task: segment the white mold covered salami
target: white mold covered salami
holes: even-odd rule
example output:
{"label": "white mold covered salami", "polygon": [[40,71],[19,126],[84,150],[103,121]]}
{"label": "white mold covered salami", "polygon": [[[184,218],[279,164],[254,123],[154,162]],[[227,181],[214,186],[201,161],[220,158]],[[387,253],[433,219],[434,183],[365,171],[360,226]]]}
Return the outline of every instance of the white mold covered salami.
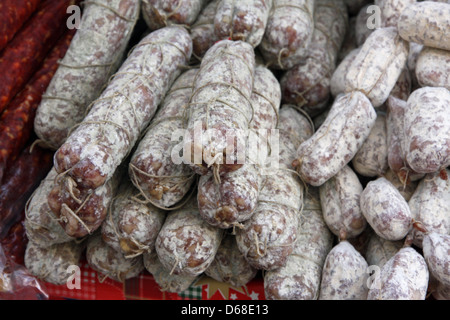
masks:
{"label": "white mold covered salami", "polygon": [[286,70],[301,62],[303,58],[307,55],[307,50],[311,40],[314,28],[314,11],[315,7],[314,0],[300,0],[296,1],[290,0],[275,0],[269,17],[265,33],[259,48],[264,60],[268,62],[269,66],[274,68]]}
{"label": "white mold covered salami", "polygon": [[412,228],[413,218],[408,204],[398,190],[384,177],[381,177],[369,182],[364,189],[361,195],[360,202],[362,212],[367,221],[377,234],[385,239],[394,241],[403,239]]}
{"label": "white mold covered salami", "polygon": [[141,256],[126,259],[122,253],[114,249],[103,241],[100,233],[97,233],[87,239],[86,254],[86,260],[90,267],[99,273],[99,277],[107,277],[119,282],[125,282],[125,280],[138,276],[144,269],[143,261]]}
{"label": "white mold covered salami", "polygon": [[450,235],[446,234],[441,234],[434,232],[429,232],[424,236],[423,243],[423,254],[426,262],[428,266],[430,272],[442,285],[446,286],[450,286],[450,257],[449,253],[450,249]]}
{"label": "white mold covered salami", "polygon": [[270,11],[272,7],[273,0],[242,0],[238,1],[232,0],[221,0],[216,10],[214,21],[214,25],[215,33],[218,39],[223,39],[240,40],[250,43],[253,47],[257,47],[260,43],[264,35]]}
{"label": "white mold covered salami", "polygon": [[188,289],[199,276],[190,276],[176,275],[170,272],[170,270],[166,269],[159,260],[156,251],[151,252],[145,252],[143,255],[143,261],[145,269],[152,275],[155,281],[158,285],[162,291],[172,292],[179,293],[183,291]]}
{"label": "white mold covered salami", "polygon": [[407,163],[412,170],[419,173],[433,173],[450,166],[450,91],[442,87],[422,87],[412,92],[407,101],[404,119],[404,142],[403,149]]}
{"label": "white mold covered salami", "polygon": [[348,165],[343,168],[333,177],[319,187],[321,205],[325,222],[332,232],[343,240],[356,237],[363,232],[367,225],[367,222],[361,211],[360,204],[360,196],[363,191],[363,187],[356,173]]}
{"label": "white mold covered salami", "polygon": [[93,104],[88,114],[66,141],[56,152],[54,158],[55,167],[58,173],[65,173],[64,179],[72,179],[77,188],[94,189],[102,185],[111,178],[117,168],[127,156],[154,115],[159,104],[175,79],[181,72],[181,68],[187,64],[190,58],[192,50],[192,41],[187,31],[180,27],[167,27],[148,34],[135,47],[107,87]]}
{"label": "white mold covered salami", "polygon": [[379,274],[375,276],[374,280],[370,287],[367,300],[425,300],[427,292],[429,277],[429,273],[427,265],[422,255],[417,252],[414,248],[408,247],[404,247],[385,263]]}
{"label": "white mold covered salami", "polygon": [[319,186],[335,175],[346,165],[351,161],[368,136],[376,121],[376,112],[369,100],[363,93],[356,91],[339,96],[334,102],[324,122],[311,138],[300,145],[297,151],[297,158],[293,163],[302,180],[314,186]]}
{"label": "white mold covered salami", "polygon": [[[450,235],[450,179],[447,178],[450,174],[450,169],[443,169],[442,173],[440,172],[426,175],[418,184],[408,203],[414,220],[419,222],[429,233],[434,232],[446,235]],[[422,242],[424,237],[424,233],[414,227],[412,233],[414,238],[413,242],[417,247],[422,247]]]}
{"label": "white mold covered salami", "polygon": [[349,242],[345,240],[334,246],[328,254],[323,269],[321,282],[319,300],[366,300],[368,292],[367,281],[369,275],[367,272],[368,264],[364,258]]}
{"label": "white mold covered salami", "polygon": [[154,251],[154,247],[156,239],[165,219],[166,213],[162,210],[153,206],[150,204],[146,204],[136,200],[137,191],[128,179],[123,179],[120,188],[114,198],[108,214],[101,227],[102,240],[116,250],[122,253],[126,258],[138,256],[146,252]]}
{"label": "white mold covered salami", "polygon": [[69,48],[45,92],[38,108],[34,122],[35,131],[39,138],[43,140],[47,146],[56,150],[62,145],[74,127],[83,120],[89,106],[101,93],[108,80],[121,64],[140,11],[140,0],[99,0],[97,1],[89,1],[84,4],[82,18]]}
{"label": "white mold covered salami", "polygon": [[236,230],[236,238],[239,249],[252,266],[258,269],[272,270],[284,265],[295,244],[297,232],[298,216],[301,209],[304,189],[302,184],[295,172],[290,171],[290,164],[295,157],[295,152],[298,145],[313,133],[309,121],[292,106],[284,105],[280,110],[279,141],[279,167],[274,170],[272,174],[266,175],[259,197],[257,206],[251,218],[243,223],[243,227]]}
{"label": "white mold covered salami", "polygon": [[280,79],[283,95],[283,102],[295,104],[301,107],[312,116],[317,115],[328,106],[330,95],[330,83],[333,72],[336,67],[338,53],[342,45],[347,29],[348,20],[347,9],[343,0],[316,0],[315,3],[314,29],[311,42],[308,48],[308,53],[304,60],[300,63],[287,70]]}
{"label": "white mold covered salami", "polygon": [[270,139],[270,132],[276,128],[281,97],[280,85],[271,70],[259,64],[255,69],[255,77],[251,99],[254,111],[254,115],[250,124],[248,141],[257,144],[256,150],[248,147],[246,163],[238,170],[222,174],[218,184],[213,174],[204,175],[199,178],[198,199],[200,214],[210,224],[223,228],[229,228],[249,219],[255,209],[264,174],[264,163],[269,155]]}
{"label": "white mold covered salami", "polygon": [[228,232],[224,237],[215,256],[214,260],[209,267],[205,270],[205,274],[217,281],[227,283],[235,287],[240,287],[244,286],[256,276],[258,270],[250,265],[238,249],[235,236]]}
{"label": "white mold covered salami", "polygon": [[333,245],[334,237],[324,221],[320,203],[319,192],[318,188],[313,187],[309,187],[304,198],[304,206],[299,217],[299,222],[297,232],[297,238],[293,252],[289,255],[285,265],[273,270],[264,273],[264,288],[266,298],[272,300],[318,300],[320,285],[323,267],[327,256]]}
{"label": "white mold covered salami", "polygon": [[361,49],[350,66],[345,78],[345,92],[350,92],[358,90],[364,93],[370,100],[375,108],[380,107],[385,102],[398,79],[406,64],[409,50],[409,44],[398,35],[396,28],[392,27],[378,28],[373,31],[361,47]]}
{"label": "white mold covered salami", "polygon": [[47,198],[54,185],[54,180],[57,175],[56,170],[52,168],[29,199],[29,200],[25,209],[25,220],[24,224],[26,232],[27,238],[34,243],[43,248],[59,243],[65,243],[75,239],[67,234],[48,205]]}
{"label": "white mold covered salami", "polygon": [[24,261],[25,266],[30,273],[43,281],[58,285],[66,284],[71,274],[72,273],[68,272],[70,266],[77,266],[79,265],[82,253],[85,247],[85,243],[73,241],[51,245],[51,246],[44,248],[33,242],[29,241],[27,244],[25,252]]}
{"label": "white mold covered salami", "polygon": [[162,264],[171,274],[187,276],[197,276],[204,272],[210,265],[213,261],[222,239],[224,230],[209,225],[199,214],[196,197],[193,197],[186,205],[179,209],[172,211],[168,214],[164,223],[156,239],[155,247],[159,260]]}
{"label": "white mold covered salami", "polygon": [[196,19],[208,0],[142,0],[142,15],[148,27],[152,31],[172,25],[184,25],[188,26],[195,22]]}
{"label": "white mold covered salami", "polygon": [[139,143],[130,160],[128,171],[133,183],[139,191],[142,199],[162,208],[168,208],[180,202],[189,191],[196,178],[195,174],[188,165],[183,163],[179,155],[173,155],[179,142],[172,138],[185,128],[188,114],[188,106],[192,91],[192,84],[198,71],[197,67],[183,72],[175,81],[166,95],[157,112]]}
{"label": "white mold covered salami", "polygon": [[[184,146],[183,151],[183,160],[192,167],[194,171],[202,175],[213,171],[215,176],[241,168],[245,160],[245,137],[254,113],[251,101],[251,96],[253,88],[255,61],[255,55],[253,47],[248,43],[241,41],[222,40],[213,45],[206,53],[202,60],[199,70],[193,84],[193,91],[190,101],[187,129],[183,139]],[[230,138],[236,137],[236,142]]]}

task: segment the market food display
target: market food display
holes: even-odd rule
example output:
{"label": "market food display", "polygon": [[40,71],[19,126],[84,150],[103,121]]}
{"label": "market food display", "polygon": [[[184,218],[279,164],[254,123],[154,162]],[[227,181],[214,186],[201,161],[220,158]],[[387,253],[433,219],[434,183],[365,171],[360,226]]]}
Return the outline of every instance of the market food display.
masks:
{"label": "market food display", "polygon": [[[94,0],[20,0],[0,5],[0,273],[9,271],[1,265],[4,257],[24,266],[34,287],[38,281],[63,286],[72,278],[67,270],[84,262],[103,278],[123,283],[144,273],[153,277],[159,291],[181,294],[203,275],[234,287],[244,287],[256,279],[262,280],[265,300],[450,300],[450,37],[450,1],[383,0],[242,0]],[[2,291],[15,295],[14,288],[2,287]]]}

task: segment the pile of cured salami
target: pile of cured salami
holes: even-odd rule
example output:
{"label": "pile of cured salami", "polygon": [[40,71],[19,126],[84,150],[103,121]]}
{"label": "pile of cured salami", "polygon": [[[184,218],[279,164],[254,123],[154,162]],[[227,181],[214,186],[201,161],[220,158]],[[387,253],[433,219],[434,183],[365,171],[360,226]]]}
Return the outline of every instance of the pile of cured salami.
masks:
{"label": "pile of cured salami", "polygon": [[[243,286],[257,276],[263,276],[266,299],[411,300],[450,299],[450,61],[450,3],[444,1],[386,0],[153,0],[21,1],[13,9],[27,25],[0,39],[1,52],[0,127],[0,176],[3,186],[13,182],[21,158],[40,153],[26,164],[20,192],[5,188],[20,206],[11,212],[14,202],[5,200],[0,217],[4,242],[8,242],[13,225],[23,212],[24,265],[33,276],[48,282],[64,285],[69,277],[68,267],[79,264],[83,254],[91,267],[106,277],[122,282],[147,270],[164,291],[182,292],[203,274],[235,286]],[[78,28],[67,29],[69,5],[82,8]],[[16,63],[31,45],[38,54]]]}

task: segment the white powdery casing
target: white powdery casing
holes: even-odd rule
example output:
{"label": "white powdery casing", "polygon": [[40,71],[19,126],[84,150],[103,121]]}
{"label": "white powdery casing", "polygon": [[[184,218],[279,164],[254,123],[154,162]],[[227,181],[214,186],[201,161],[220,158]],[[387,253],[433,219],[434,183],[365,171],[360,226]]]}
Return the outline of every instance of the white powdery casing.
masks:
{"label": "white powdery casing", "polygon": [[441,283],[445,286],[450,286],[450,235],[446,234],[441,234],[434,232],[430,232],[424,236],[423,243],[423,253],[424,257],[429,269],[430,273]]}
{"label": "white powdery casing", "polygon": [[200,216],[197,205],[196,196],[193,199],[180,209],[172,211],[168,214],[164,223],[156,239],[155,247],[159,260],[162,264],[171,274],[187,276],[197,276],[204,272],[213,261],[223,236],[223,230],[210,225]]}
{"label": "white powdery casing", "polygon": [[397,28],[401,37],[410,42],[413,42],[427,46],[446,50],[450,50],[450,33],[447,31],[450,30],[450,5],[447,3],[440,3],[432,1],[424,1],[422,2],[418,2],[409,6],[403,10],[399,18]]}
{"label": "white powdery casing", "polygon": [[[183,158],[197,173],[202,175],[215,170],[221,173],[237,170],[242,166],[246,159],[239,159],[245,144],[242,138],[243,133],[247,133],[253,114],[253,110],[251,102],[251,97],[253,86],[255,62],[255,55],[253,47],[248,43],[241,41],[221,40],[212,46],[206,53],[202,60],[199,71],[194,81],[193,92],[191,96],[187,128],[186,133],[183,139],[184,146]],[[233,135],[238,138],[236,143],[230,143],[229,140]]]}
{"label": "white powdery casing", "polygon": [[109,84],[92,106],[88,114],[66,141],[55,153],[54,162],[57,173],[65,172],[82,188],[94,189],[105,183],[114,173],[116,169],[132,149],[142,133],[153,117],[159,104],[175,79],[181,72],[182,67],[188,63],[192,50],[192,41],[187,31],[180,27],[168,27],[152,32],[143,38],[130,54]]}
{"label": "white powdery casing", "polygon": [[123,282],[128,279],[138,276],[144,269],[142,256],[130,258],[125,258],[123,254],[106,244],[102,239],[100,232],[87,239],[86,254],[86,259],[89,266],[102,275],[118,282]]}
{"label": "white powdery casing", "polygon": [[80,23],[68,49],[49,85],[37,110],[34,122],[34,128],[37,135],[50,147],[56,150],[62,145],[74,127],[82,121],[91,102],[95,100],[101,93],[108,80],[121,64],[140,11],[140,0],[102,0],[87,2],[83,7],[83,12]]}
{"label": "white powdery casing", "polygon": [[362,92],[356,91],[348,93],[337,98],[334,102],[324,122],[313,136],[300,145],[297,151],[297,159],[293,164],[304,181],[314,186],[319,186],[339,172],[342,168],[350,162],[365,140],[369,135],[376,121],[376,112],[368,98]]}
{"label": "white powdery casing", "polygon": [[208,0],[142,0],[142,15],[148,27],[152,31],[171,25],[186,25],[188,26],[195,22],[196,19]]}
{"label": "white powdery casing", "polygon": [[303,62],[294,66],[288,70],[281,76],[280,81],[283,94],[283,102],[295,104],[307,112],[311,117],[321,113],[328,105],[330,94],[330,80],[334,71],[339,50],[345,37],[348,21],[347,9],[343,0],[315,0],[314,30],[310,44],[308,48],[308,53]]}
{"label": "white powdery casing", "polygon": [[387,160],[389,169],[393,171],[404,185],[420,180],[425,175],[420,173],[415,172],[410,168],[405,159],[404,142],[405,137],[404,132],[404,119],[407,102],[406,101],[391,95],[386,102],[387,108],[386,120],[387,150]]}
{"label": "white powdery casing", "polygon": [[416,3],[418,0],[374,0],[374,4],[380,8],[381,16],[381,27],[397,27],[398,22],[400,14],[409,6]]}
{"label": "white powdery casing", "polygon": [[153,251],[156,238],[162,226],[166,216],[166,212],[149,204],[145,204],[132,198],[138,193],[130,181],[122,181],[121,187],[115,196],[107,217],[101,226],[102,240],[116,250],[120,252],[126,257],[134,257],[144,253]]}
{"label": "white powdery casing", "polygon": [[47,197],[53,187],[55,179],[57,175],[56,171],[53,167],[34,192],[30,197],[25,209],[25,220],[24,224],[26,232],[27,238],[36,244],[40,247],[45,248],[55,244],[68,242],[75,239],[69,236],[58,222],[56,217],[48,205]]}
{"label": "white powdery casing", "polygon": [[375,108],[379,107],[385,102],[398,79],[406,64],[409,50],[409,43],[401,38],[394,27],[375,29],[366,40],[350,66],[345,78],[345,92],[360,91],[364,93],[370,100]]}
{"label": "white powdery casing", "polygon": [[268,20],[264,36],[259,47],[261,53],[270,66],[279,69],[287,70],[300,62],[307,55],[308,49],[314,29],[314,8],[315,10],[314,0],[276,0],[273,5]]}
{"label": "white powdery casing", "polygon": [[214,21],[214,26],[216,37],[219,39],[241,40],[249,43],[255,48],[260,44],[265,32],[270,10],[272,7],[273,0],[242,0],[238,1],[232,0],[221,0],[216,10]]}
{"label": "white powdery casing", "polygon": [[402,148],[405,154],[406,161],[413,171],[420,173],[433,173],[450,166],[450,91],[442,87],[424,87],[413,91],[407,101],[404,120],[404,145]]}
{"label": "white powdery casing", "polygon": [[304,199],[304,206],[302,211],[298,218],[299,220],[297,232],[297,239],[293,251],[287,259],[285,264],[279,268],[264,273],[264,287],[266,299],[273,300],[314,300],[318,299],[321,279],[323,267],[327,256],[333,245],[334,238],[324,220],[320,203],[318,188],[310,187],[306,193]]}
{"label": "white powdery casing", "polygon": [[379,236],[392,241],[403,239],[411,229],[412,225],[412,216],[407,202],[396,188],[384,177],[380,177],[375,180],[369,182],[365,188],[361,195],[360,202],[362,212],[368,223]]}
{"label": "white powdery casing", "polygon": [[392,241],[384,239],[375,233],[370,236],[367,246],[366,250],[365,255],[366,260],[369,266],[376,266],[382,268],[386,262],[396,254],[404,245],[404,241]]}
{"label": "white powdery casing", "polygon": [[265,177],[262,189],[259,194],[257,207],[251,218],[242,223],[243,227],[236,230],[236,238],[239,249],[251,265],[257,269],[272,270],[284,265],[287,258],[294,248],[297,230],[298,217],[303,199],[303,186],[295,173],[288,171],[295,156],[296,149],[300,143],[312,133],[312,129],[307,119],[291,106],[285,105],[280,109],[279,134],[279,167]]}
{"label": "white powdery casing", "polygon": [[170,271],[165,268],[159,260],[156,251],[152,252],[147,252],[143,254],[143,261],[145,269],[149,272],[162,291],[178,293],[188,289],[199,276],[187,276],[171,274]]}
{"label": "white powdery casing", "polygon": [[250,265],[238,249],[235,234],[227,233],[222,241],[211,265],[204,271],[206,275],[220,282],[227,283],[234,287],[238,288],[244,286],[256,276],[258,270]]}
{"label": "white powdery casing", "polygon": [[420,52],[417,58],[415,72],[418,84],[422,87],[444,87],[448,90],[450,90],[450,51],[428,47],[424,47]]}
{"label": "white powdery casing", "polygon": [[[259,65],[255,67],[255,74],[253,90],[251,97],[254,113],[250,126],[248,142],[258,144],[257,150],[248,150],[246,163],[238,170],[225,173],[220,177],[220,183],[216,182],[212,174],[204,175],[199,178],[197,199],[201,216],[211,224],[223,228],[228,228],[250,218],[256,206],[264,174],[261,160],[267,158],[270,145],[269,135],[271,130],[275,129],[277,125],[281,96],[280,86],[274,74],[266,67]],[[266,155],[264,158],[263,151]]]}
{"label": "white powdery casing", "polygon": [[[427,174],[419,183],[408,203],[411,211],[412,217],[417,221],[429,232],[434,232],[446,235],[450,235],[450,179],[441,178],[441,173],[434,173],[432,174]],[[424,233],[416,229],[412,230],[413,238],[413,242],[416,246],[421,247]],[[450,176],[450,169],[445,169],[447,177]]]}
{"label": "white powdery casing", "polygon": [[216,12],[217,7],[221,0],[211,0],[203,9],[199,14],[197,20],[191,25],[190,30],[190,34],[192,39],[193,45],[193,52],[192,56],[197,60],[200,61],[208,49],[213,46],[217,39],[214,29],[214,19]]}
{"label": "white powdery casing", "polygon": [[425,300],[427,293],[429,274],[428,268],[424,258],[414,249],[410,247],[404,247],[398,251],[395,255],[384,264],[379,274],[374,276],[374,280],[370,286],[367,300]]}
{"label": "white powdery casing", "polygon": [[195,68],[183,72],[174,82],[167,93],[155,116],[151,121],[144,135],[138,143],[136,148],[131,157],[128,170],[131,180],[140,192],[144,199],[159,207],[168,208],[180,202],[189,191],[195,180],[195,174],[188,165],[183,163],[179,154],[175,159],[176,148],[181,144],[175,135],[183,136],[189,110],[188,104],[192,93],[192,84],[199,69]]}
{"label": "white powdery casing", "polygon": [[85,247],[82,243],[71,241],[52,245],[48,247],[44,248],[33,242],[29,241],[27,244],[24,257],[24,265],[31,274],[44,281],[57,285],[61,285],[66,284],[72,273],[67,272],[69,267],[73,265],[78,266],[79,265],[82,253]]}
{"label": "white powdery casing", "polygon": [[363,187],[356,173],[347,165],[333,177],[319,187],[321,205],[325,222],[334,235],[347,239],[356,237],[363,232],[367,225],[366,220],[362,214],[360,207],[360,196],[363,190]]}
{"label": "white powdery casing", "polygon": [[78,200],[75,200],[73,196],[70,192],[66,191],[67,185],[58,178],[54,180],[53,188],[47,196],[47,203],[60,224],[68,235],[75,238],[80,238],[92,234],[100,228],[107,215],[108,210],[118,188],[121,177],[123,171],[119,168],[115,173],[113,177],[104,184],[93,190],[82,189],[81,192],[77,193]]}
{"label": "white powdery casing", "polygon": [[361,49],[360,47],[351,50],[339,63],[335,69],[332,75],[330,82],[330,91],[333,97],[337,97],[340,93],[341,94],[345,92],[345,82],[344,80],[349,67]]}
{"label": "white powdery casing", "polygon": [[371,177],[377,177],[383,175],[388,168],[388,155],[387,136],[386,115],[378,111],[376,121],[369,135],[353,158],[352,163],[354,170],[362,176]]}
{"label": "white powdery casing", "polygon": [[319,300],[366,300],[368,292],[367,281],[369,275],[367,272],[368,264],[362,255],[347,241],[342,241],[333,247],[327,256],[323,269],[320,290]]}

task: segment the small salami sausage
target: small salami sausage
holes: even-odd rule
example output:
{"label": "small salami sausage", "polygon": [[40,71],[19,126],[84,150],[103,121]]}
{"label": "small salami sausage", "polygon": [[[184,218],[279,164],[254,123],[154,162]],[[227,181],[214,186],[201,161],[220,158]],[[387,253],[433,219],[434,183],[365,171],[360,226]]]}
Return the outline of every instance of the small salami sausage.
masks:
{"label": "small salami sausage", "polygon": [[[450,179],[442,179],[440,172],[437,173],[427,174],[423,179],[419,181],[417,186],[408,203],[414,220],[419,222],[428,232],[434,232],[446,235],[450,235]],[[422,242],[425,234],[415,228],[412,232],[414,238],[413,243],[420,248],[422,247]],[[450,169],[444,169],[447,175],[450,175]]]}
{"label": "small salami sausage", "polygon": [[297,151],[297,158],[293,163],[301,177],[304,181],[314,186],[319,186],[335,175],[346,165],[350,162],[365,140],[369,135],[376,121],[376,113],[368,98],[362,92],[356,91],[338,97],[334,102],[324,122],[311,138],[300,145]]}
{"label": "small salami sausage", "polygon": [[408,247],[404,247],[385,263],[379,274],[374,276],[375,278],[369,289],[367,300],[425,300],[427,294],[427,290],[429,278],[429,273],[427,265],[424,258],[414,248]]}
{"label": "small salami sausage", "polygon": [[377,177],[383,175],[388,168],[388,154],[387,137],[386,114],[377,111],[377,117],[374,125],[369,135],[353,158],[351,162],[355,171],[359,174],[366,177]]}
{"label": "small salami sausage", "polygon": [[367,225],[366,220],[362,214],[360,207],[360,197],[363,190],[363,187],[356,174],[348,165],[343,168],[333,177],[319,187],[321,204],[325,222],[332,232],[343,240],[353,238],[357,236],[363,232]]}
{"label": "small salami sausage", "polygon": [[283,102],[295,104],[305,109],[309,115],[314,116],[320,113],[323,109],[327,107],[330,94],[330,82],[333,72],[336,67],[336,63],[337,57],[346,33],[348,16],[346,7],[343,0],[315,0],[314,29],[311,42],[308,48],[308,53],[304,61],[287,70],[280,79],[283,95]]}
{"label": "small salami sausage", "polygon": [[[218,184],[213,174],[204,175],[200,177],[197,197],[201,216],[211,224],[223,228],[234,226],[250,218],[257,204],[259,192],[262,182],[265,168],[262,160],[270,156],[268,150],[270,146],[270,133],[277,125],[281,94],[280,86],[274,74],[266,67],[259,65],[255,68],[255,78],[251,97],[254,113],[250,126],[248,141],[259,145],[254,152],[248,149],[246,163],[238,170],[222,174]],[[262,153],[266,154],[265,158]]]}
{"label": "small salami sausage", "polygon": [[380,177],[375,180],[369,182],[363,191],[360,198],[360,203],[362,212],[367,221],[376,233],[381,237],[385,239],[394,241],[403,239],[411,229],[413,221],[410,209],[407,202],[396,188],[384,177]]}
{"label": "small salami sausage", "polygon": [[297,175],[290,171],[290,164],[295,157],[297,147],[304,140],[304,136],[312,132],[311,126],[306,118],[290,105],[285,105],[280,109],[279,136],[279,167],[273,173],[266,176],[263,182],[263,186],[260,192],[256,209],[251,218],[242,223],[243,227],[237,229],[236,236],[238,248],[250,264],[257,269],[270,270],[283,266],[294,248],[297,233],[298,215],[301,209],[304,189]]}
{"label": "small salami sausage", "polygon": [[430,273],[441,283],[445,286],[450,286],[450,271],[449,267],[450,263],[450,256],[448,253],[450,250],[450,235],[446,234],[441,234],[434,232],[430,232],[425,235],[422,243],[423,245],[423,253],[424,257],[429,269]]}
{"label": "small salami sausage", "polygon": [[108,80],[121,64],[139,14],[139,0],[104,0],[100,1],[86,1],[79,26],[71,44],[65,56],[59,63],[59,67],[45,92],[36,113],[36,117],[34,122],[35,132],[48,148],[56,150],[62,145],[76,125],[83,120],[91,103],[98,97],[106,85]]}
{"label": "small salami sausage", "polygon": [[450,35],[448,31],[450,28],[450,5],[447,3],[440,3],[432,1],[423,1],[410,5],[401,12],[397,25],[398,31],[401,37],[410,42],[418,43],[427,46],[446,50],[450,50]]}
{"label": "small salami sausage", "polygon": [[215,256],[214,260],[209,267],[205,270],[205,274],[217,281],[227,283],[237,288],[245,285],[253,279],[256,275],[258,270],[250,265],[238,249],[236,239],[234,235],[227,233],[224,237]]}
{"label": "small salami sausage", "polygon": [[249,43],[255,48],[260,44],[264,35],[270,11],[272,7],[273,0],[247,0],[243,1],[227,0],[221,0],[216,10],[214,21],[214,26],[216,37],[220,39],[241,40]]}
{"label": "small salami sausage", "polygon": [[25,226],[27,238],[39,246],[45,248],[55,244],[68,242],[75,239],[67,234],[48,205],[48,196],[54,186],[54,182],[57,175],[56,169],[52,168],[45,178],[41,182],[40,184],[29,199],[25,208]]}
{"label": "small salami sausage", "polygon": [[155,281],[158,285],[162,291],[178,293],[188,289],[191,285],[199,276],[187,276],[171,274],[170,271],[165,268],[159,260],[156,251],[151,252],[145,252],[143,255],[143,261],[145,269],[152,275]]}
{"label": "small salami sausage", "polygon": [[194,197],[186,205],[179,209],[169,212],[163,225],[156,239],[155,247],[159,260],[162,264],[171,274],[187,276],[197,276],[204,272],[210,265],[213,261],[223,236],[223,230],[209,225],[200,215],[198,210],[196,198]]}
{"label": "small salami sausage", "polygon": [[[206,53],[202,60],[199,71],[194,81],[193,93],[190,100],[189,117],[186,133],[183,139],[184,146],[183,151],[183,159],[199,174],[203,175],[212,171],[216,177],[220,174],[240,169],[245,161],[245,137],[254,113],[251,102],[251,97],[254,79],[255,55],[253,47],[248,43],[241,41],[222,40],[213,45]],[[238,140],[235,144],[233,137]]]}
{"label": "small salami sausage", "polygon": [[322,274],[320,290],[319,300],[366,300],[368,293],[367,281],[368,277],[367,269],[368,265],[364,258],[349,242],[344,240],[332,248],[326,258]]}
{"label": "small salami sausage", "polygon": [[51,246],[46,248],[41,247],[34,243],[29,241],[26,248],[24,260],[25,266],[30,273],[43,281],[58,285],[66,284],[71,274],[68,270],[69,266],[78,266],[80,262],[81,256],[85,247],[85,243],[80,243],[73,241],[57,244]]}
{"label": "small salami sausage", "polygon": [[131,157],[128,170],[130,178],[145,200],[161,208],[168,208],[180,202],[191,189],[196,177],[189,165],[175,162],[173,152],[176,151],[177,141],[173,141],[173,135],[185,128],[189,107],[189,100],[192,94],[192,87],[198,68],[184,71],[175,81],[160,106],[157,113],[150,123],[144,135],[139,142]]}
{"label": "small salami sausage", "polygon": [[142,0],[142,15],[150,30],[153,31],[171,25],[184,25],[188,26],[195,22],[200,12],[209,0]]}
{"label": "small salami sausage", "polygon": [[123,254],[126,258],[135,257],[144,253],[153,251],[156,239],[166,217],[165,212],[149,204],[144,204],[134,198],[138,192],[127,178],[124,178],[117,193],[115,195],[108,214],[101,226],[102,239],[106,243]]}
{"label": "small salami sausage", "polygon": [[266,299],[275,300],[317,300],[319,296],[320,284],[325,260],[333,245],[334,238],[324,220],[321,208],[318,188],[310,187],[305,194],[304,201],[304,205],[301,213],[298,217],[299,221],[297,232],[297,238],[293,252],[289,256],[285,264],[279,268],[264,273],[264,289]]}
{"label": "small salami sausage", "polygon": [[305,58],[312,36],[314,28],[314,11],[315,7],[314,0],[301,0],[297,1],[291,0],[275,0],[267,24],[264,36],[259,47],[259,50],[270,67],[280,69],[287,70],[299,63]]}
{"label": "small salami sausage", "polygon": [[413,171],[420,173],[433,173],[450,166],[450,133],[450,91],[442,87],[423,87],[412,92],[407,101],[404,119],[404,143],[403,150],[405,153],[405,159]]}
{"label": "small salami sausage", "polygon": [[86,259],[89,266],[100,274],[98,275],[106,277],[119,282],[123,282],[128,279],[138,276],[144,269],[142,256],[130,258],[125,258],[121,252],[115,250],[103,241],[100,233],[96,233],[87,239],[86,250]]}
{"label": "small salami sausage", "polygon": [[361,47],[361,49],[351,64],[345,78],[345,91],[350,92],[356,90],[363,92],[370,100],[375,108],[380,107],[385,102],[398,79],[406,64],[409,48],[409,43],[401,38],[394,27],[388,27],[374,30]]}

